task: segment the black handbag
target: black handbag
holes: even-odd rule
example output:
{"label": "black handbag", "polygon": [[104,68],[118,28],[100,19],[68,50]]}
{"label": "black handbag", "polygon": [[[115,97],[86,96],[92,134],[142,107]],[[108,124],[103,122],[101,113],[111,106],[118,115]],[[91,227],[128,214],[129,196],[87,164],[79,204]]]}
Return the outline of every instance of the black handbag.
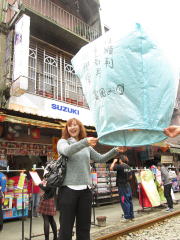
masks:
{"label": "black handbag", "polygon": [[48,171],[44,176],[47,182],[47,187],[53,187],[53,188],[57,187],[61,187],[63,183],[66,173],[66,172],[68,157],[62,155],[57,159],[59,160],[55,160],[51,163],[48,165],[46,170]]}

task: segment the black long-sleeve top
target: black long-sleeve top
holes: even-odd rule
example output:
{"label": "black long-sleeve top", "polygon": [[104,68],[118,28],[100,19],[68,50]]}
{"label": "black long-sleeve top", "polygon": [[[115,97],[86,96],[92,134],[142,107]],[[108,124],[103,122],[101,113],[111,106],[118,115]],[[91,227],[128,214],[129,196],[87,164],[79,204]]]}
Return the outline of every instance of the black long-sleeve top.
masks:
{"label": "black long-sleeve top", "polygon": [[45,199],[49,199],[55,196],[56,188],[53,188],[42,185],[44,184],[39,184],[39,187],[44,191],[43,198]]}

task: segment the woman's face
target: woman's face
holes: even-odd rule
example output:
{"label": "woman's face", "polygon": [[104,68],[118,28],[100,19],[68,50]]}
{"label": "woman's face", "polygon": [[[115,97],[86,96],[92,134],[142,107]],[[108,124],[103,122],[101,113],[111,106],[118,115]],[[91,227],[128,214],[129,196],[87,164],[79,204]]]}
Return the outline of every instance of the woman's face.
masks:
{"label": "woman's face", "polygon": [[78,137],[80,132],[80,128],[76,121],[74,119],[71,124],[72,125],[70,125],[67,127],[69,135],[74,138],[78,139]]}

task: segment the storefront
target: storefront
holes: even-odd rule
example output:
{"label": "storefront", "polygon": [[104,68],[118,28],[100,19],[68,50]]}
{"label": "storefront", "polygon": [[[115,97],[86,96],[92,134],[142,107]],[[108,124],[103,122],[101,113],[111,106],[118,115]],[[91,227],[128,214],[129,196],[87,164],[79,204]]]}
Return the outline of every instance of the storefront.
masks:
{"label": "storefront", "polygon": [[[36,115],[20,113],[15,111],[10,110],[6,110],[0,113],[0,165],[4,167],[6,172],[5,173],[8,179],[7,184],[7,191],[5,194],[4,210],[3,211],[4,215],[4,219],[13,218],[22,216],[22,199],[24,199],[24,214],[27,215],[29,207],[29,195],[27,189],[27,183],[29,179],[29,173],[34,167],[39,168],[46,165],[47,161],[57,157],[56,145],[58,140],[61,136],[61,131],[65,124],[65,121],[41,117]],[[20,173],[24,171],[27,176],[22,190],[18,188],[18,184]],[[87,133],[95,132],[93,128],[87,127]],[[43,174],[43,169],[37,171],[41,178]]]}
{"label": "storefront", "polygon": [[[27,190],[28,176],[28,171],[32,170],[33,166],[41,167],[41,166],[45,165],[48,159],[52,158],[53,154],[52,142],[52,138],[60,136],[59,124],[54,125],[52,129],[51,122],[39,121],[39,119],[33,120],[28,116],[24,114],[24,116],[19,116],[11,115],[16,112],[11,112],[11,114],[4,113],[1,114],[0,131],[0,165],[6,168],[6,172],[5,173],[7,177],[7,190],[5,194],[5,199],[3,209],[4,220],[5,219],[20,217],[23,215],[22,208],[24,208],[24,215],[27,216],[29,207],[29,195]],[[26,175],[25,183],[22,190],[18,187],[18,183],[20,176],[22,170],[26,170],[24,172]],[[45,129],[45,123],[47,126]],[[42,175],[41,171],[39,175]]]}

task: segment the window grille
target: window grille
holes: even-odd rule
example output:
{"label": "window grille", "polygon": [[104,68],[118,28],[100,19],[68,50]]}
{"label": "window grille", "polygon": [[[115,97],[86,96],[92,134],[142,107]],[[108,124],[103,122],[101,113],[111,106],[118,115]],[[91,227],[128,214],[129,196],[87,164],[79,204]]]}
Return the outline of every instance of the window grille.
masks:
{"label": "window grille", "polygon": [[28,89],[30,93],[36,93],[36,74],[37,70],[36,72],[37,58],[37,51],[36,47],[35,49],[30,48],[29,51],[29,63],[28,74],[29,78],[28,87],[30,89]]}
{"label": "window grille", "polygon": [[58,72],[58,62],[57,57],[55,58],[52,57],[47,55],[44,50],[44,68],[43,75],[44,73],[43,86],[43,91],[45,92],[45,96],[50,97],[57,98],[57,90]]}
{"label": "window grille", "polygon": [[38,43],[40,42],[31,41],[30,45],[29,54],[29,77],[28,92],[46,97],[51,98],[73,104],[79,106],[88,108],[88,106],[83,93],[81,84],[78,78],[75,74],[73,67],[71,64],[71,57],[55,49],[47,47],[48,46]]}

